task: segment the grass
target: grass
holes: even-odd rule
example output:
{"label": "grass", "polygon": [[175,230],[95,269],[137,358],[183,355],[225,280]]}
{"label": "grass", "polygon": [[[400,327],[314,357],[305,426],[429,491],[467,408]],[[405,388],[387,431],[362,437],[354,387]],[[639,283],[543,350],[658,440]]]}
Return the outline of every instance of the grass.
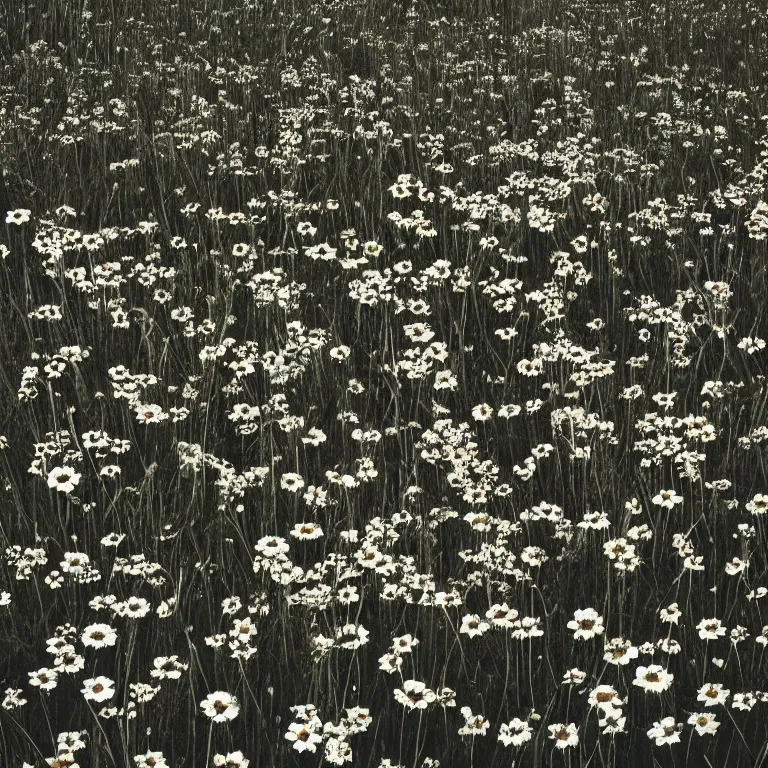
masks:
{"label": "grass", "polygon": [[[9,212],[0,237],[0,410],[1,676],[0,751],[3,765],[167,766],[341,764],[418,766],[764,766],[768,758],[765,718],[766,471],[765,298],[768,25],[758,4],[667,3],[383,2],[58,3],[43,1],[0,13],[0,210]],[[638,668],[654,663],[675,677],[661,694],[634,684]],[[606,662],[606,643],[618,637],[640,653],[626,665]],[[114,683],[114,695],[101,702],[84,697],[83,681],[100,676]],[[116,644],[96,649],[81,641],[100,622],[116,630]],[[152,676],[156,658],[176,655],[182,667],[178,680]],[[625,702],[617,710],[587,702],[606,684]],[[604,628],[597,636],[573,612],[594,608]],[[41,692],[29,676],[58,669],[55,688]],[[531,739],[507,745],[498,736],[526,725]],[[716,682],[730,694],[711,708],[704,692]],[[224,718],[217,723],[200,706],[211,693]],[[726,631],[713,640],[698,626],[716,618]],[[682,613],[676,625],[659,614],[674,602]],[[623,718],[617,734],[606,733],[606,717]],[[666,508],[663,490],[683,499]]]}

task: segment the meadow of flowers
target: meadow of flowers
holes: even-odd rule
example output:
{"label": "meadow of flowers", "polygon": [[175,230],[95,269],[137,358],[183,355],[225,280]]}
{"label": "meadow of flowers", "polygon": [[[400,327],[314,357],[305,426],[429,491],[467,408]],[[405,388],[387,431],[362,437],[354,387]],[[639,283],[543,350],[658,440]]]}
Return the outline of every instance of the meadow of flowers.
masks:
{"label": "meadow of flowers", "polygon": [[39,0],[0,17],[0,630],[0,764],[5,768],[270,768],[330,765],[381,768],[714,766],[768,768],[768,349],[768,17],[761,2],[613,0],[218,0],[103,2]]}

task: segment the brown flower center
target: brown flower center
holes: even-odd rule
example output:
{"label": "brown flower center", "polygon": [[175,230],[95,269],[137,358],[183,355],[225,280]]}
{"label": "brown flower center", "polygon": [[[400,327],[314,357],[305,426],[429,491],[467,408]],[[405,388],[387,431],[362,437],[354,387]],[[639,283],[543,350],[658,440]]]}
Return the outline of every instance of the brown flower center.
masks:
{"label": "brown flower center", "polygon": [[613,693],[609,692],[599,692],[596,696],[597,702],[602,703],[610,702],[614,697]]}

